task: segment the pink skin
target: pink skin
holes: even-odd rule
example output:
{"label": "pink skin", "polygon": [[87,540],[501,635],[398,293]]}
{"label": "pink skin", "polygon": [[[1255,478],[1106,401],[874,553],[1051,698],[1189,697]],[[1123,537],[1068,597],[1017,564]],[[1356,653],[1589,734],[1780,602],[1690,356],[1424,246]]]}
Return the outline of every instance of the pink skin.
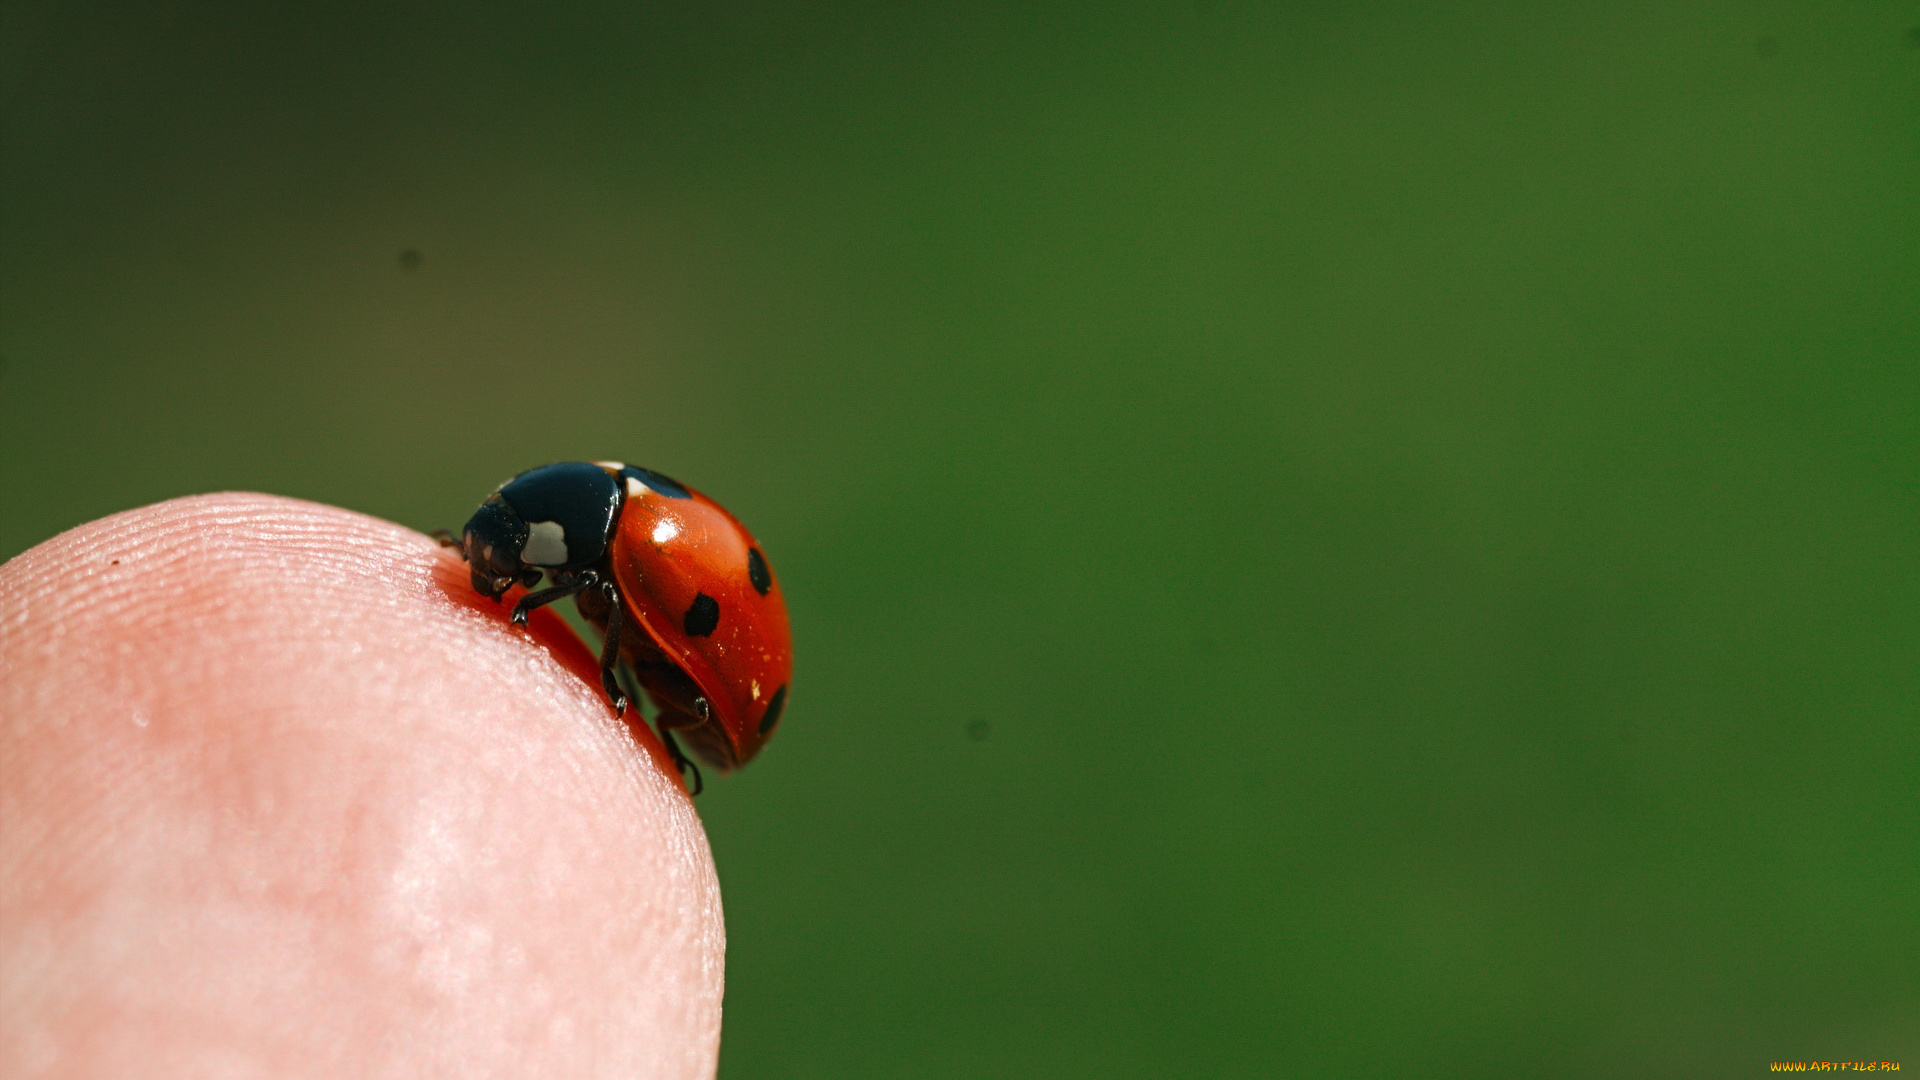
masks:
{"label": "pink skin", "polygon": [[0,1077],[710,1077],[716,1068],[725,940],[717,882],[702,825],[655,741],[617,721],[598,689],[593,657],[553,613],[538,613],[528,631],[507,624],[509,607],[474,595],[458,558],[413,531],[336,508],[253,494],[187,498],[121,514],[69,531],[0,566]]}

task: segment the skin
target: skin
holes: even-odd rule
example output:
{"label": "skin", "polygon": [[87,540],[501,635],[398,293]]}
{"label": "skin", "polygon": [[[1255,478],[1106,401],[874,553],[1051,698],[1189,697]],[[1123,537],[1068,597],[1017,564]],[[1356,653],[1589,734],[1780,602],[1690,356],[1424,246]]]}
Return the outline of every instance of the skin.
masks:
{"label": "skin", "polygon": [[509,607],[474,595],[458,557],[410,530],[343,510],[268,496],[228,494],[178,500],[109,517],[58,536],[0,567],[0,1077],[710,1077],[716,1070],[725,939],[715,870],[699,819],[652,734],[618,721],[600,693],[592,653],[549,611],[524,630],[508,626]]}

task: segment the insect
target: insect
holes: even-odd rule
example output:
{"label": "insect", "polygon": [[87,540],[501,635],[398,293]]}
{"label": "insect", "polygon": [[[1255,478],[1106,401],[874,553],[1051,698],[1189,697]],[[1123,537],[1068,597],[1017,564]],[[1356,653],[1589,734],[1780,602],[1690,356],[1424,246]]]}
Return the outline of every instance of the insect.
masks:
{"label": "insect", "polygon": [[521,596],[510,619],[523,626],[530,611],[572,595],[581,613],[604,632],[600,666],[603,689],[622,715],[634,696],[620,679],[623,666],[657,706],[655,722],[676,763],[692,771],[695,794],[702,786],[699,770],[678,747],[677,734],[700,760],[724,773],[752,760],[780,722],[791,673],[790,631],[783,591],[751,534],[716,501],[659,473],[618,462],[568,462],[546,465],[518,474],[497,488],[472,515],[458,539],[440,532],[441,543],[461,550],[475,590],[498,602],[516,583],[532,590],[545,576],[550,586]]}

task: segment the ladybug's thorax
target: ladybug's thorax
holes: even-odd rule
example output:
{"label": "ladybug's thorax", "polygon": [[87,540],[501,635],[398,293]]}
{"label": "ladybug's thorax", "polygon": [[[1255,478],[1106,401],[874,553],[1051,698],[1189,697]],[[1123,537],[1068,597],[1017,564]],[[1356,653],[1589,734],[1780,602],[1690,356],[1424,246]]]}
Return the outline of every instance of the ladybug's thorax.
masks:
{"label": "ladybug's thorax", "polygon": [[476,590],[497,598],[516,581],[532,585],[543,571],[578,569],[602,563],[625,496],[621,482],[606,470],[589,463],[571,462],[543,466],[517,475],[499,487],[467,522],[462,539]]}

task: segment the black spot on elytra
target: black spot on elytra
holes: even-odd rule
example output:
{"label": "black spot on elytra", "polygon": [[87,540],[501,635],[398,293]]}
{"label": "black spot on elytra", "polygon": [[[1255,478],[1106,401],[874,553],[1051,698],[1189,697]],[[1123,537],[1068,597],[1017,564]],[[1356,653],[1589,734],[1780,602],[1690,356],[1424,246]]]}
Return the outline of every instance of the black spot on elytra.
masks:
{"label": "black spot on elytra", "polygon": [[698,637],[710,636],[717,627],[720,617],[720,608],[716,599],[704,593],[698,593],[683,617],[683,629],[689,636]]}
{"label": "black spot on elytra", "polygon": [[750,548],[748,554],[748,572],[750,581],[756,591],[763,596],[769,592],[772,583],[769,569],[760,551],[756,548]]}
{"label": "black spot on elytra", "polygon": [[786,688],[783,684],[772,696],[769,701],[758,726],[758,733],[764,737],[777,725],[783,708]]}

